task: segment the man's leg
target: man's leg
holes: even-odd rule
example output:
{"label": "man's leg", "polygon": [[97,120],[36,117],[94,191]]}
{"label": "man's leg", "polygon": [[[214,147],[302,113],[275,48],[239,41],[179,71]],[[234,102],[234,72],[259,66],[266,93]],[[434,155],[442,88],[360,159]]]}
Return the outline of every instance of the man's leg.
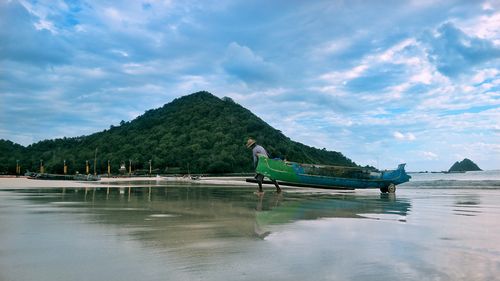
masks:
{"label": "man's leg", "polygon": [[257,174],[255,178],[257,179],[258,186],[259,192],[263,192],[262,185],[262,181],[263,183],[264,176],[260,174]]}
{"label": "man's leg", "polygon": [[276,180],[272,180],[272,181],[274,184],[276,188],[276,192],[278,193],[282,193],[280,192],[282,191],[279,185]]}

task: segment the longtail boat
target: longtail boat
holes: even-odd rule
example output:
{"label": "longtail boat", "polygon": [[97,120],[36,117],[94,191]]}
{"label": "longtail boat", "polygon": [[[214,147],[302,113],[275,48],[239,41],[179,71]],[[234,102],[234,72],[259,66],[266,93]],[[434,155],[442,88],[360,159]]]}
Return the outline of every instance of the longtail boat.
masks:
{"label": "longtail boat", "polygon": [[65,180],[86,181],[99,181],[100,177],[89,174],[89,175],[78,174],[76,175],[63,175],[57,174],[39,173],[27,172],[25,175],[30,179],[51,180]]}
{"label": "longtail boat", "polygon": [[261,174],[270,179],[284,185],[290,185],[334,189],[355,189],[378,188],[384,193],[394,193],[396,189],[396,185],[409,181],[411,177],[404,171],[405,164],[401,164],[394,170],[376,172],[360,167],[335,166],[325,165],[303,164],[275,159],[271,159],[264,156],[259,156],[259,160],[256,169],[256,173]]}

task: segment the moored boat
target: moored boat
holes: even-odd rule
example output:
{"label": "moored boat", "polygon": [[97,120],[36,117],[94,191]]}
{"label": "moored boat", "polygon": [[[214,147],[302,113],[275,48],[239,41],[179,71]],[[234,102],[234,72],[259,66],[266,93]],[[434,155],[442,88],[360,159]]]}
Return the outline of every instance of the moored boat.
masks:
{"label": "moored boat", "polygon": [[393,193],[396,189],[396,185],[409,181],[411,177],[404,171],[405,164],[400,164],[397,169],[387,171],[375,172],[359,167],[333,166],[325,165],[303,164],[275,159],[270,159],[264,156],[259,156],[256,172],[272,180],[276,180],[278,183],[286,185],[295,185],[322,188],[335,189],[355,189],[378,188],[384,193],[388,192]]}
{"label": "moored boat", "polygon": [[89,175],[80,174],[72,175],[49,174],[47,173],[37,173],[29,172],[25,174],[28,178],[29,179],[51,180],[66,180],[87,181],[99,181],[100,177],[89,174]]}

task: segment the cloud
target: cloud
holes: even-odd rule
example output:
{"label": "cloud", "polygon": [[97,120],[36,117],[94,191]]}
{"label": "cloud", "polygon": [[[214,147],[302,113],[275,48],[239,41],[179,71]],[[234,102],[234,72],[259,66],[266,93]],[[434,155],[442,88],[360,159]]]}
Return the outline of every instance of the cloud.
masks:
{"label": "cloud", "polygon": [[435,160],[439,158],[438,155],[432,152],[428,151],[422,151],[421,154],[421,156],[428,160]]}
{"label": "cloud", "polygon": [[405,72],[406,68],[403,66],[391,64],[380,64],[375,68],[371,69],[361,76],[345,82],[344,85],[348,91],[360,93],[361,92],[378,92],[390,86],[400,82],[406,77]]}
{"label": "cloud", "polygon": [[257,84],[257,85],[266,84],[271,84],[275,82],[279,79],[279,72],[278,67],[271,63],[267,62],[261,57],[257,55],[249,48],[245,46],[242,46],[235,42],[231,42],[227,48],[225,56],[222,62],[222,66],[227,73],[250,85]]}
{"label": "cloud", "polygon": [[442,76],[435,69],[433,65],[429,63],[426,54],[421,45],[415,38],[404,38],[404,39],[382,49],[378,49],[376,52],[366,55],[361,59],[359,64],[342,71],[333,71],[320,75],[320,80],[328,85],[320,88],[337,95],[360,95],[360,99],[389,104],[396,100],[404,99],[405,94],[412,94],[443,80]]}
{"label": "cloud", "polygon": [[492,13],[488,13],[491,11],[498,11],[500,7],[497,1],[496,7],[492,7],[491,3],[485,2],[485,6],[487,13],[478,17],[474,17],[463,22],[458,23],[460,28],[467,34],[473,34],[478,37],[483,39],[490,40],[496,45],[500,45],[499,37],[500,31],[498,27],[500,24],[500,12]]}
{"label": "cloud", "polygon": [[429,58],[436,66],[441,73],[450,77],[455,77],[460,74],[471,71],[474,67],[500,58],[500,46],[496,46],[492,41],[468,35],[458,28],[453,24],[448,22],[440,26],[434,34],[427,32],[421,40],[429,45]]}
{"label": "cloud", "polygon": [[398,131],[395,131],[393,134],[394,138],[401,141],[414,141],[416,138],[414,134],[412,133],[402,133]]}
{"label": "cloud", "polygon": [[53,24],[47,21],[42,20],[31,14],[20,4],[16,1],[0,1],[0,60],[9,60],[32,64],[43,67],[50,65],[67,63],[72,56],[72,50],[64,40],[53,34]]}

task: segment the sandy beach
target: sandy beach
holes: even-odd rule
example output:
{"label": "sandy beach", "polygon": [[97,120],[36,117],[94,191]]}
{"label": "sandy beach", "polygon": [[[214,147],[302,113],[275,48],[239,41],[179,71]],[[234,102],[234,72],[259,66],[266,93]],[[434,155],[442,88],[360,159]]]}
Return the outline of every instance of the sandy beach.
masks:
{"label": "sandy beach", "polygon": [[163,185],[168,182],[201,185],[213,185],[236,186],[249,186],[256,185],[253,183],[248,183],[245,181],[245,177],[208,177],[195,180],[185,177],[132,177],[110,178],[103,177],[100,181],[88,181],[54,180],[47,180],[29,179],[26,177],[0,177],[0,189],[26,189],[49,188],[57,188],[61,187],[76,188],[80,188],[111,187],[119,185],[136,186],[146,186]]}

